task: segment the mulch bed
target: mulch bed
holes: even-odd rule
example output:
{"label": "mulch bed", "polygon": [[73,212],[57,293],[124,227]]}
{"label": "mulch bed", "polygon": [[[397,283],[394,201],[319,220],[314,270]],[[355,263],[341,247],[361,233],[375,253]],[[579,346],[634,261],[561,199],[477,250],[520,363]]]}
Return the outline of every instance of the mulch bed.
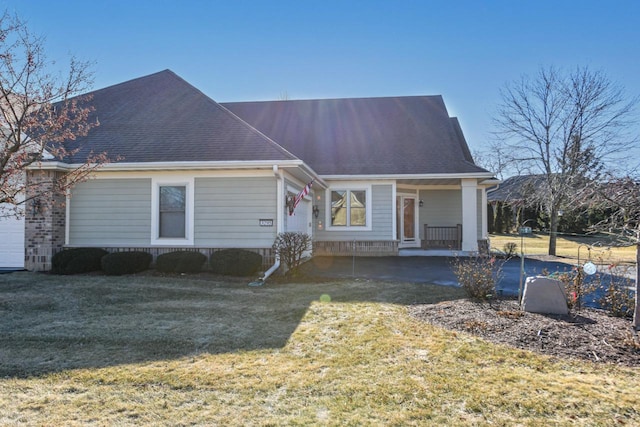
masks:
{"label": "mulch bed", "polygon": [[458,300],[432,304],[413,305],[410,309],[410,313],[417,318],[429,323],[452,330],[468,332],[491,342],[503,344],[559,358],[577,358],[598,363],[607,363],[635,367],[640,366],[640,341],[629,319],[610,317],[604,311],[587,308],[566,316],[538,314],[521,311],[516,300],[500,300],[489,303],[466,300]]}

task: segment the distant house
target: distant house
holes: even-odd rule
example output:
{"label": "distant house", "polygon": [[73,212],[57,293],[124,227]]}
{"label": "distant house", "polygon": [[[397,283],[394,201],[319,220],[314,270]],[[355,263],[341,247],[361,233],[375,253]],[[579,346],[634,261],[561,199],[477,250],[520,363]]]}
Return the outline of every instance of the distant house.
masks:
{"label": "distant house", "polygon": [[[273,260],[271,246],[278,232],[297,231],[312,234],[315,254],[397,255],[405,250],[440,248],[475,252],[487,239],[486,188],[495,184],[492,173],[475,165],[457,119],[449,116],[441,96],[428,96],[230,103],[219,104],[168,70],[92,92],[92,101],[100,126],[69,144],[74,153],[70,158],[45,161],[28,173],[28,180],[36,182],[46,175],[64,179],[65,170],[82,163],[89,153],[105,151],[120,158],[102,167],[91,180],[76,185],[66,199],[42,201],[43,208],[36,212],[27,211],[25,239],[26,267],[32,270],[48,270],[53,253],[65,247],[102,247],[111,250],[143,249],[156,254],[183,247],[208,253],[223,248],[247,248]],[[291,200],[307,183],[312,183],[311,192],[303,198],[290,216]]]}
{"label": "distant house", "polygon": [[[548,188],[545,175],[533,174],[513,176],[506,179],[498,186],[487,191],[488,211],[489,222],[488,227],[490,232],[500,233],[514,231],[520,223],[528,219],[537,219],[540,215],[540,206],[542,198],[541,192]],[[537,223],[531,225],[536,226]]]}

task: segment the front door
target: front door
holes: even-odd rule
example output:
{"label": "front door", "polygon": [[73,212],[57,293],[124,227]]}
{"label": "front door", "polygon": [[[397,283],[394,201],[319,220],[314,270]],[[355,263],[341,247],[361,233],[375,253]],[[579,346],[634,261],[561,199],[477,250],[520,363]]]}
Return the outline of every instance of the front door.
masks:
{"label": "front door", "polygon": [[416,210],[416,196],[397,196],[397,234],[399,241],[400,247],[410,247],[418,245],[416,219],[417,219]]}

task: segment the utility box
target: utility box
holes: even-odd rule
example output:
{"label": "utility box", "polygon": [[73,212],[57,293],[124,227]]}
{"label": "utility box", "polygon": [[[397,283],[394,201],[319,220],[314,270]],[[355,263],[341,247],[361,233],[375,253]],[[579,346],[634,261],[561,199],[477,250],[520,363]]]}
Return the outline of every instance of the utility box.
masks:
{"label": "utility box", "polygon": [[567,315],[568,311],[567,301],[563,283],[557,280],[542,276],[536,276],[532,277],[527,277],[522,302],[522,307],[524,311],[536,313]]}

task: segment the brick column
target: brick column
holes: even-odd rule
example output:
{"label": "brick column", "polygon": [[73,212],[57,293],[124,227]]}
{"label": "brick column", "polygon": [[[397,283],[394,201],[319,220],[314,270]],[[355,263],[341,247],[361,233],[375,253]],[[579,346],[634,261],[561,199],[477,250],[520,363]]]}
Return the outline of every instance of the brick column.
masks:
{"label": "brick column", "polygon": [[52,256],[62,248],[65,242],[65,222],[66,218],[65,203],[65,196],[55,191],[55,182],[59,179],[64,179],[64,172],[45,170],[35,170],[27,172],[27,196],[31,197],[36,194],[35,198],[27,202],[25,208],[25,268],[30,271],[49,271],[51,267]]}

